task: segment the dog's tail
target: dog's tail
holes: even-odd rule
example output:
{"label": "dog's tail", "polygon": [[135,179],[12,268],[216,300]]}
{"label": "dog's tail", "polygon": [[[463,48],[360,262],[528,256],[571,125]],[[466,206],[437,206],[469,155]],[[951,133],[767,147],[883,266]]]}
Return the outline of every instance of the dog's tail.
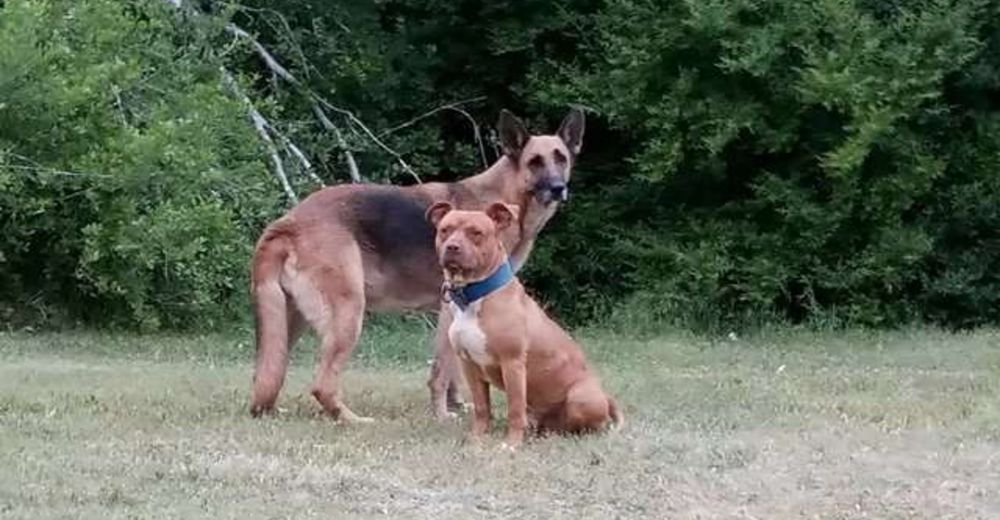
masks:
{"label": "dog's tail", "polygon": [[619,430],[624,426],[625,420],[624,416],[614,399],[610,397],[608,397],[609,414],[611,418],[611,430]]}
{"label": "dog's tail", "polygon": [[281,284],[282,273],[292,245],[287,235],[281,228],[280,221],[265,230],[256,247],[252,263],[251,282],[251,295],[255,317],[256,355],[251,406],[251,414],[256,417],[273,409],[284,380],[287,368],[289,340],[288,305],[292,304]]}

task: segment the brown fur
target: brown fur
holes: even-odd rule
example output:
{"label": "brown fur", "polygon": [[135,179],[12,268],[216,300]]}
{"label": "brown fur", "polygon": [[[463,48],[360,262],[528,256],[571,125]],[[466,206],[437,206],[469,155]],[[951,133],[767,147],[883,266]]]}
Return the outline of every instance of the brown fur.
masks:
{"label": "brown fur", "polygon": [[[488,431],[491,419],[489,388],[492,384],[506,393],[508,406],[506,445],[515,448],[521,441],[530,422],[541,432],[578,433],[599,430],[610,424],[621,425],[623,418],[614,400],[605,394],[598,380],[589,370],[581,349],[561,327],[549,318],[516,278],[463,310],[453,303],[448,303],[442,315],[462,364],[473,398],[474,416],[471,435],[478,437]],[[462,285],[486,278],[503,263],[507,255],[500,233],[516,221],[516,210],[502,203],[491,205],[486,212],[453,210],[448,203],[439,203],[428,210],[428,218],[437,228],[436,247],[445,278],[452,285]]]}
{"label": "brown fur", "polygon": [[[346,407],[340,389],[340,375],[359,337],[365,310],[437,309],[442,278],[434,250],[434,230],[424,219],[424,211],[435,202],[444,201],[461,208],[484,208],[489,201],[500,200],[520,206],[521,227],[508,244],[515,264],[519,267],[528,258],[536,236],[559,207],[557,188],[567,184],[583,135],[583,112],[573,110],[555,135],[530,136],[519,121],[506,111],[502,112],[499,128],[505,155],[486,171],[457,183],[430,183],[407,187],[371,185],[338,185],[315,192],[266,229],[257,243],[252,265],[252,297],[256,322],[257,355],[250,412],[256,416],[273,409],[284,380],[289,350],[307,324],[316,331],[320,339],[319,357],[311,393],[328,413],[345,421],[365,420]],[[447,417],[446,396],[457,402],[458,366],[446,337],[439,333],[429,384],[434,412],[437,417]]]}

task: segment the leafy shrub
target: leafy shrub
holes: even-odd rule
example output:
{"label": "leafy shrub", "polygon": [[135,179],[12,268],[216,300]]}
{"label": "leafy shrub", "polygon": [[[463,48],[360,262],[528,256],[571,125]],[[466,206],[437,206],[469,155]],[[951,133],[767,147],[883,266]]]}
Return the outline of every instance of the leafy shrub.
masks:
{"label": "leafy shrub", "polygon": [[79,2],[13,2],[3,7],[0,19],[0,170],[0,226],[2,299],[14,310],[38,302],[43,311],[62,310],[67,318],[148,328],[210,326],[245,314],[247,260],[256,230],[280,208],[279,192],[275,190],[242,107],[221,89],[217,64],[205,60],[205,45],[164,3],[123,4],[114,0]]}
{"label": "leafy shrub", "polygon": [[[207,11],[186,17],[162,0],[27,0],[0,4],[0,320],[26,314],[149,328],[203,326],[245,316],[246,265],[256,233],[286,204],[240,103],[220,87],[219,66],[233,69],[264,114],[308,153],[326,182],[344,182],[343,151],[352,150],[369,182],[414,182],[387,147],[399,153],[424,180],[452,180],[472,173],[497,156],[488,128],[503,106],[525,115],[535,130],[551,129],[572,102],[590,109],[584,153],[573,180],[573,199],[546,230],[524,275],[560,319],[579,324],[599,318],[717,328],[768,320],[888,326],[920,319],[964,327],[999,321],[1000,257],[1000,3],[995,0],[841,0],[573,1],[563,0],[324,2],[188,2]],[[321,128],[300,89],[274,78],[245,41],[233,41],[222,25],[230,18],[255,34],[308,88],[364,121],[381,142],[377,142],[343,112],[334,112],[345,141]],[[292,174],[292,184],[301,194],[314,187],[306,177]],[[471,118],[483,129],[482,145],[473,137]]]}

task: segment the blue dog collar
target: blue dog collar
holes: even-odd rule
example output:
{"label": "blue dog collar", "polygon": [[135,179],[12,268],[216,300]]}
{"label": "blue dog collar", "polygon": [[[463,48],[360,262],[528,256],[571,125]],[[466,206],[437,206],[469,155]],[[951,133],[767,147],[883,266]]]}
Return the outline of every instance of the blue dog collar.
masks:
{"label": "blue dog collar", "polygon": [[447,293],[451,301],[457,305],[460,309],[464,310],[472,303],[485,297],[491,293],[501,288],[514,279],[514,274],[508,258],[488,277],[482,280],[465,285],[461,287],[448,287]]}

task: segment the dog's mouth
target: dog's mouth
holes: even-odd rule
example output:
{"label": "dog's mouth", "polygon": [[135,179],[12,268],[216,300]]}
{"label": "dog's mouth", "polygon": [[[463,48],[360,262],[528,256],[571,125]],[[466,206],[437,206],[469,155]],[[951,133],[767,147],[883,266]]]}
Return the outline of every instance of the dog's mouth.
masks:
{"label": "dog's mouth", "polygon": [[456,278],[461,278],[468,269],[457,255],[444,254],[440,260],[440,264],[443,269],[448,275],[449,277]]}
{"label": "dog's mouth", "polygon": [[544,206],[549,206],[557,202],[565,202],[569,200],[569,190],[565,189],[559,192],[555,192],[551,190],[544,189],[544,190],[535,190],[535,199],[540,204]]}
{"label": "dog's mouth", "polygon": [[563,183],[547,183],[543,182],[536,186],[534,190],[534,194],[536,201],[544,206],[548,206],[557,202],[567,202],[569,197],[569,190],[567,185]]}

